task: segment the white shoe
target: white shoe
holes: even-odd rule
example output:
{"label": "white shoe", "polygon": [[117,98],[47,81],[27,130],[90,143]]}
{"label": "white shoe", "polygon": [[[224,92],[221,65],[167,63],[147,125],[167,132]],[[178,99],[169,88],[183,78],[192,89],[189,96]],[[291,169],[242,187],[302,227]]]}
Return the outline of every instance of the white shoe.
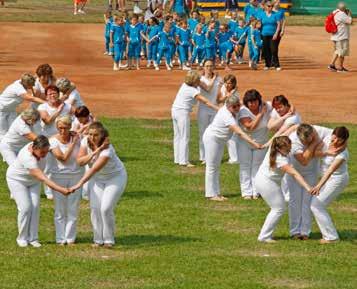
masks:
{"label": "white shoe", "polygon": [[123,66],[123,64],[119,64],[119,68],[127,68],[128,66],[128,64],[124,64]]}
{"label": "white shoe", "polygon": [[172,70],[171,66],[167,64],[166,63],[167,70],[170,71]]}
{"label": "white shoe", "polygon": [[19,247],[27,247],[28,246],[28,242],[24,240],[16,240]]}
{"label": "white shoe", "polygon": [[111,56],[114,54],[111,52],[110,52],[106,55]]}
{"label": "white shoe", "polygon": [[47,196],[46,194],[46,198],[49,200],[53,200],[53,195],[52,194],[48,194]]}
{"label": "white shoe", "polygon": [[155,70],[157,70],[158,72],[159,68],[159,67],[157,63],[154,63]]}
{"label": "white shoe", "polygon": [[118,71],[119,69],[119,67],[117,63],[114,63],[113,68],[114,71]]}
{"label": "white shoe", "polygon": [[283,69],[281,67],[277,67],[276,70],[277,71],[281,71]]}
{"label": "white shoe", "polygon": [[173,67],[173,63],[170,63],[169,65],[172,69]]}
{"label": "white shoe", "polygon": [[79,13],[75,12],[72,14],[76,15]]}
{"label": "white shoe", "polygon": [[86,14],[86,12],[80,9],[78,11],[79,14]]}
{"label": "white shoe", "polygon": [[106,51],[105,50],[104,55],[108,55],[110,53]]}
{"label": "white shoe", "polygon": [[191,68],[185,65],[183,65],[182,68],[182,70],[190,71],[191,69]]}
{"label": "white shoe", "polygon": [[148,61],[147,65],[145,66],[148,68],[152,67],[151,66],[151,61]]}
{"label": "white shoe", "polygon": [[30,245],[34,247],[34,248],[38,248],[42,246],[37,240],[30,242]]}
{"label": "white shoe", "polygon": [[269,70],[269,67],[266,67],[265,65],[264,69],[265,71]]}
{"label": "white shoe", "polygon": [[249,61],[249,66],[251,69],[252,65],[252,61]]}
{"label": "white shoe", "polygon": [[264,240],[258,240],[259,242],[271,244],[277,243],[277,241],[272,239],[266,239]]}

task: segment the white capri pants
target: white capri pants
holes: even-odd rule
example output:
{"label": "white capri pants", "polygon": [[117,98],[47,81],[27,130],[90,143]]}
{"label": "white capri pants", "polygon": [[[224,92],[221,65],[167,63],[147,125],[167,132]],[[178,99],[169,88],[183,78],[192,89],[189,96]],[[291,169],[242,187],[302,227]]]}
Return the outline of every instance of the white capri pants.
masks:
{"label": "white capri pants", "polygon": [[235,134],[233,134],[231,138],[227,141],[227,147],[229,158],[229,163],[239,163],[238,154],[238,141],[239,143],[238,136]]}
{"label": "white capri pants", "polygon": [[[288,175],[286,177],[286,183],[289,193],[289,216],[290,236],[301,235],[308,236],[311,232],[311,225],[312,221],[311,214],[311,208],[310,210],[312,196],[299,184],[296,181],[292,176]],[[317,180],[317,175],[309,174],[311,175],[302,175],[305,180],[308,184],[312,186],[316,184]]]}
{"label": "white capri pants", "polygon": [[[54,199],[55,207],[54,219],[56,234],[56,243],[61,244],[70,243],[74,243],[76,238],[76,233],[77,219],[79,206],[81,195],[81,188],[73,193],[66,196],[58,192],[53,190]],[[59,177],[53,174],[52,179],[54,182],[63,187],[71,187],[79,182],[82,176],[81,174],[63,175],[63,174]]]}
{"label": "white capri pants", "polygon": [[18,153],[18,151],[16,151],[10,148],[7,144],[3,143],[0,143],[0,152],[2,156],[4,161],[9,165],[15,161]]}
{"label": "white capri pants", "polygon": [[281,189],[281,182],[278,183],[262,175],[257,175],[255,179],[255,185],[257,189],[260,193],[262,197],[271,209],[266,218],[264,224],[258,237],[258,241],[265,241],[271,239],[274,231],[279,221],[283,215],[286,209],[283,193]]}
{"label": "white capri pants", "polygon": [[7,132],[13,122],[16,118],[17,117],[17,113],[15,111],[11,112],[5,111],[0,111],[0,142],[4,136]]}
{"label": "white capri pants", "polygon": [[256,188],[254,184],[254,180],[260,166],[264,159],[267,150],[265,149],[259,150],[251,148],[245,141],[239,141],[238,151],[240,166],[240,175],[241,193],[243,197],[248,196],[257,196],[261,193]]}
{"label": "white capri pants", "polygon": [[336,176],[331,176],[330,178],[322,188],[318,196],[313,196],[311,204],[311,210],[322,234],[322,238],[326,240],[335,240],[339,239],[339,237],[335,227],[329,214],[326,209],[329,204],[342,192],[347,185],[349,181],[349,177],[347,173],[342,175]]}
{"label": "white capri pants", "polygon": [[203,135],[206,129],[213,120],[215,116],[215,112],[204,109],[199,108],[198,111],[197,115],[199,132],[199,157],[200,161],[204,161],[206,160],[204,143],[203,142]]}
{"label": "white capri pants", "polygon": [[205,148],[206,154],[206,159],[205,182],[205,197],[209,198],[214,197],[220,195],[220,185],[219,181],[221,160],[223,156],[225,144],[226,142],[223,140],[218,138],[212,134],[207,129],[203,136],[203,140]]}
{"label": "white capri pants", "polygon": [[38,240],[39,213],[40,197],[40,182],[33,185],[26,185],[19,181],[7,177],[7,183],[11,193],[15,200],[17,206],[18,212],[18,216],[17,220],[18,224],[18,233],[17,241],[22,242],[32,242]]}
{"label": "white capri pants", "polygon": [[189,151],[190,129],[190,112],[186,110],[180,109],[172,109],[172,115],[174,134],[174,163],[182,165],[187,165],[189,162]]}
{"label": "white capri pants", "polygon": [[91,220],[94,234],[94,243],[101,244],[114,244],[115,242],[114,236],[115,232],[115,221],[114,208],[121,197],[126,186],[127,180],[127,174],[125,169],[124,169],[117,173],[116,173],[106,180],[101,180],[95,179],[93,190],[90,191]]}

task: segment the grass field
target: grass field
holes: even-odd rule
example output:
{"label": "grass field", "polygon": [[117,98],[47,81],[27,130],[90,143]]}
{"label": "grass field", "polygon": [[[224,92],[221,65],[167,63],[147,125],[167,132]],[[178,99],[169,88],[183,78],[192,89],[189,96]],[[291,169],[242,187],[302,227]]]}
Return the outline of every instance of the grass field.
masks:
{"label": "grass field", "polygon": [[[108,0],[89,0],[86,9],[88,15],[73,15],[73,0],[5,0],[7,3],[5,8],[0,8],[0,21],[5,22],[9,21],[12,22],[38,22],[83,23],[103,23],[103,15],[107,7],[106,4]],[[287,18],[288,25],[309,26],[322,26],[324,23],[324,16],[308,16],[294,15]]]}
{"label": "grass field", "polygon": [[[357,126],[351,126],[350,155],[350,185],[330,209],[342,239],[341,243],[325,246],[318,245],[320,235],[314,223],[312,239],[306,242],[289,240],[286,214],[275,233],[280,242],[273,245],[260,244],[255,240],[268,210],[264,201],[244,201],[240,198],[237,178],[238,166],[222,164],[222,190],[230,200],[223,203],[208,202],[203,196],[204,180],[204,166],[188,169],[174,166],[172,162],[171,121],[121,120],[104,119],[111,134],[111,140],[128,170],[129,182],[123,198],[116,210],[117,230],[117,245],[113,250],[90,248],[92,234],[89,218],[88,202],[82,201],[78,229],[78,244],[74,247],[58,247],[54,242],[53,203],[43,198],[41,202],[40,239],[44,246],[40,249],[18,248],[16,244],[16,205],[9,199],[5,179],[1,177],[0,210],[1,219],[0,226],[0,269],[1,275],[0,288],[154,288],[221,288],[270,288],[353,289],[357,288],[356,272],[357,268],[356,240],[357,236],[357,164]],[[197,159],[197,129],[194,123],[192,134],[191,153],[193,162]],[[1,164],[1,176],[5,175],[5,166]]]}

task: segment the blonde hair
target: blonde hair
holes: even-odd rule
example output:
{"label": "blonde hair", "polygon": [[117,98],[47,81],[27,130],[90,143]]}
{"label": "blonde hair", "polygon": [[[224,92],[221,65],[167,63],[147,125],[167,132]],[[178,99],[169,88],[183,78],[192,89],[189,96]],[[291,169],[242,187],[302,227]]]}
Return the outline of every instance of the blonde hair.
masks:
{"label": "blonde hair", "polygon": [[28,120],[35,120],[35,121],[39,120],[40,116],[38,111],[36,109],[30,108],[28,108],[23,111],[22,111],[20,115],[25,121]]}
{"label": "blonde hair", "polygon": [[305,141],[313,134],[314,130],[312,126],[304,123],[299,125],[296,132],[299,139],[304,142]]}
{"label": "blonde hair", "polygon": [[195,71],[188,71],[188,72],[185,77],[185,84],[187,84],[189,86],[194,86],[194,84],[198,82],[200,79],[200,75]]}
{"label": "blonde hair", "polygon": [[57,80],[56,85],[60,91],[60,92],[65,93],[69,90],[75,88],[74,84],[68,79],[64,77],[62,77]]}
{"label": "blonde hair", "polygon": [[57,127],[60,122],[71,127],[72,123],[72,118],[69,114],[57,117],[55,122],[56,124]]}
{"label": "blonde hair", "polygon": [[283,148],[288,146],[291,145],[291,141],[289,137],[285,136],[281,136],[274,138],[270,149],[269,161],[270,167],[271,169],[275,168],[276,164],[276,160],[278,152]]}
{"label": "blonde hair", "polygon": [[240,104],[240,100],[238,96],[235,94],[232,95],[226,99],[226,103],[227,107],[234,106],[232,105]]}
{"label": "blonde hair", "polygon": [[21,82],[24,86],[29,87],[33,87],[35,83],[35,77],[29,73],[26,73],[22,74],[21,78]]}

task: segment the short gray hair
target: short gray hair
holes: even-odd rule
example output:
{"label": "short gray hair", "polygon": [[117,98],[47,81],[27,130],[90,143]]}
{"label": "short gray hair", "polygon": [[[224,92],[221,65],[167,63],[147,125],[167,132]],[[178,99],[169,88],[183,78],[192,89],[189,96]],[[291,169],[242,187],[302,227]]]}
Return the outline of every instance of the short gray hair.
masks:
{"label": "short gray hair", "polygon": [[341,10],[345,10],[346,9],[346,5],[345,2],[342,1],[338,2],[337,7],[337,8]]}
{"label": "short gray hair", "polygon": [[75,88],[74,84],[68,79],[64,77],[60,78],[59,78],[56,83],[56,86],[59,88],[60,92],[64,93],[68,91],[69,89],[74,88]]}
{"label": "short gray hair", "polygon": [[232,105],[240,104],[240,100],[238,96],[235,94],[232,95],[226,99],[226,103],[227,107],[234,106]]}
{"label": "short gray hair", "polygon": [[29,88],[34,86],[35,82],[35,77],[29,73],[24,73],[23,75],[22,73],[21,79],[21,83],[25,86]]}
{"label": "short gray hair", "polygon": [[40,116],[38,111],[36,109],[30,108],[29,108],[25,109],[25,110],[20,113],[22,114],[20,114],[22,118],[26,121],[27,120],[35,120],[35,121],[39,120]]}

